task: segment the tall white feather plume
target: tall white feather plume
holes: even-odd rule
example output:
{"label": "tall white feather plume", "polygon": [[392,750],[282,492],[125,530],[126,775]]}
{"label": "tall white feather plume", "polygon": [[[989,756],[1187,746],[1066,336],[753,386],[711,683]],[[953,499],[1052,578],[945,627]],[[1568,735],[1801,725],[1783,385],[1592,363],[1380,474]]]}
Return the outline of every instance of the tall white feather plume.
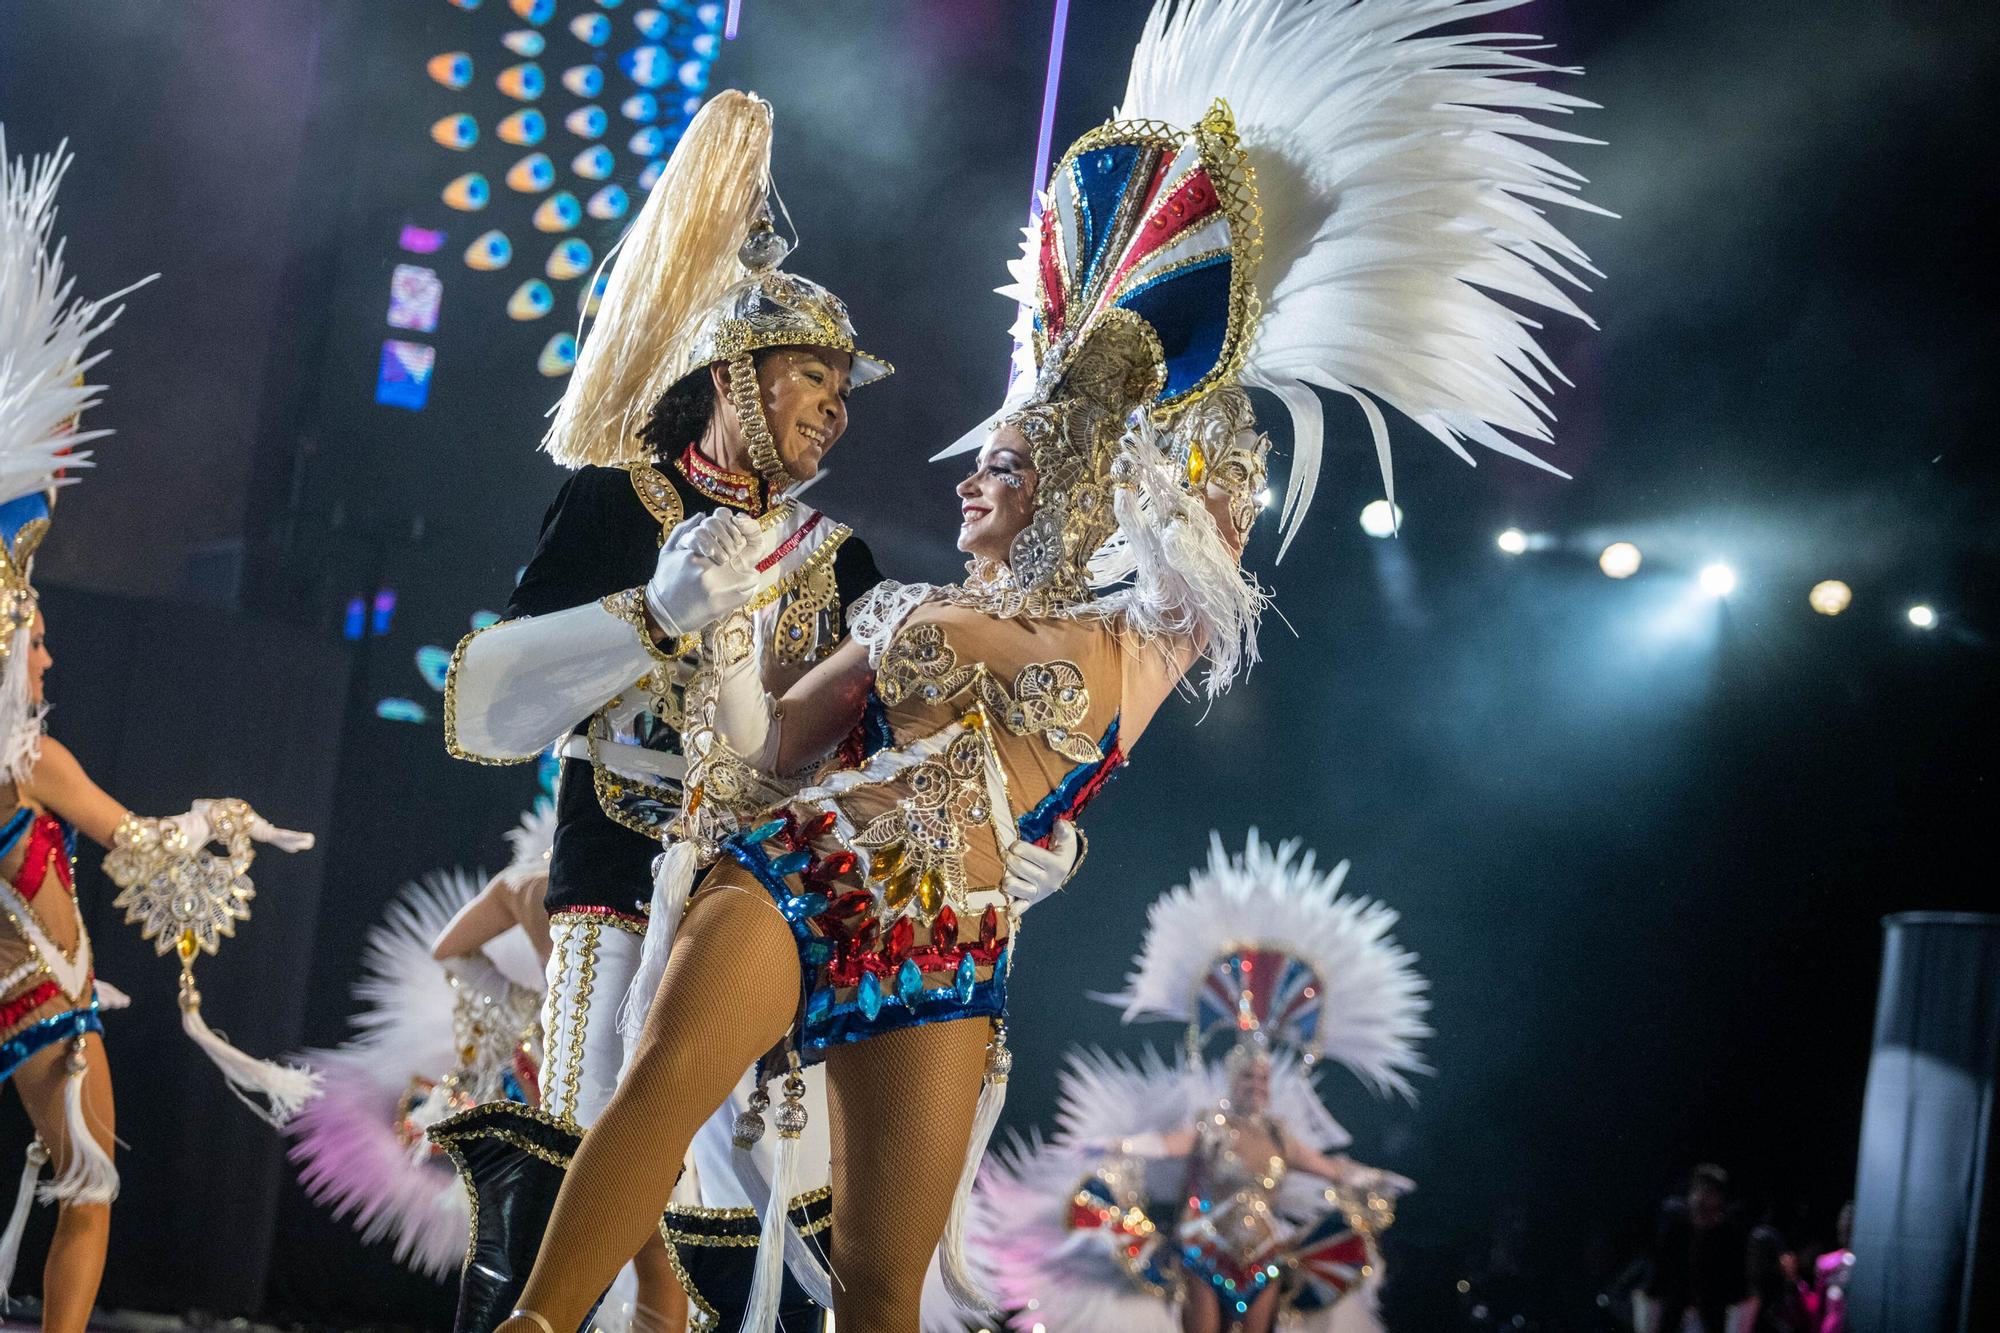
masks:
{"label": "tall white feather plume", "polygon": [[545,798],[539,798],[532,808],[524,812],[517,826],[506,835],[511,854],[510,864],[500,873],[511,880],[534,875],[547,875],[557,821],[556,811],[553,802]]}
{"label": "tall white feather plume", "polygon": [[1415,969],[1415,955],[1396,944],[1390,934],[1399,914],[1379,901],[1341,894],[1348,862],[1321,873],[1315,855],[1294,838],[1272,849],[1251,829],[1244,853],[1232,856],[1213,832],[1209,863],[1150,905],[1145,939],[1123,992],[1102,998],[1123,1008],[1126,1021],[1153,1018],[1192,1022],[1196,996],[1206,974],[1219,956],[1239,948],[1266,948],[1298,956],[1317,972],[1322,990],[1318,1038],[1323,1055],[1344,1065],[1379,1096],[1392,1092],[1415,1099],[1408,1075],[1428,1071],[1416,1044],[1432,1033],[1422,1016],[1428,1011],[1427,982]]}
{"label": "tall white feather plume", "polygon": [[324,1092],[286,1127],[295,1142],[290,1154],[307,1194],[353,1224],[366,1242],[389,1240],[395,1259],[421,1274],[441,1279],[456,1273],[464,1257],[471,1216],[464,1189],[448,1160],[413,1151],[397,1134],[398,1108],[414,1077],[438,1078],[458,1065],[453,1028],[454,993],[442,966],[431,956],[432,943],[447,922],[479,891],[484,878],[452,870],[436,872],[408,888],[369,935],[355,997],[362,1007],[350,1021],[356,1035],[336,1049],[305,1052],[305,1059],[324,1075]]}
{"label": "tall white feather plume", "polygon": [[8,155],[4,127],[0,127],[0,503],[75,481],[73,476],[57,477],[57,471],[89,466],[89,452],[75,446],[110,434],[107,430],[71,431],[71,419],[98,402],[102,386],[79,382],[109,351],[90,352],[92,342],[112,326],[124,308],[113,303],[158,275],[150,276],[107,297],[91,300],[75,296],[73,278],[65,275],[62,242],[54,237],[55,195],[72,160],[65,141],[55,152],[24,159]]}
{"label": "tall white feather plume", "polygon": [[[1316,489],[1325,425],[1315,386],[1351,396],[1368,422],[1389,499],[1395,497],[1385,405],[1407,417],[1471,463],[1467,441],[1557,472],[1514,437],[1550,442],[1549,384],[1563,378],[1536,338],[1540,325],[1517,307],[1535,307],[1591,322],[1562,287],[1597,271],[1550,217],[1557,206],[1604,213],[1579,197],[1584,179],[1537,144],[1597,142],[1546,123],[1593,104],[1536,83],[1536,77],[1578,72],[1536,59],[1540,39],[1512,34],[1436,31],[1518,6],[1526,0],[1158,0],[1141,37],[1117,117],[1194,126],[1217,97],[1227,101],[1256,180],[1263,223],[1262,306],[1242,379],[1279,397],[1294,422],[1293,457],[1281,519],[1287,547]],[[1031,234],[1002,294],[1032,304],[1036,239]],[[1027,345],[1016,320],[1016,360]]]}
{"label": "tall white feather plume", "polygon": [[1549,443],[1552,417],[1544,396],[1560,374],[1537,341],[1538,324],[1514,305],[1534,306],[1590,322],[1556,280],[1581,287],[1578,272],[1596,273],[1545,211],[1556,205],[1602,212],[1578,197],[1584,179],[1536,144],[1594,142],[1539,120],[1592,105],[1534,82],[1537,76],[1576,73],[1530,56],[1539,39],[1512,34],[1436,31],[1517,6],[1517,0],[1160,0],[1145,26],[1117,117],[1193,125],[1216,97],[1227,100],[1256,178],[1264,221],[1263,307],[1243,379],[1278,395],[1295,419],[1294,453],[1282,518],[1288,543],[1312,497],[1320,466],[1322,427],[1313,385],[1352,396],[1367,416],[1388,494],[1394,499],[1388,432],[1377,400],[1409,418],[1471,463],[1465,441],[1556,471],[1509,435]]}

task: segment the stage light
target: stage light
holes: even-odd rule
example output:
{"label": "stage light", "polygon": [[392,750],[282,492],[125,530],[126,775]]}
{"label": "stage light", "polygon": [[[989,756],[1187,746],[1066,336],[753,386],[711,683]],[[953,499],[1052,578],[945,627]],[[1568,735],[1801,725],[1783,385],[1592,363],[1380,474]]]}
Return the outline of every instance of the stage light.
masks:
{"label": "stage light", "polygon": [[666,152],[666,134],[659,126],[646,126],[635,132],[628,141],[628,147],[631,152],[639,157],[650,158],[661,156]]}
{"label": "stage light", "polygon": [[431,138],[440,145],[455,151],[466,151],[476,144],[479,133],[477,123],[470,114],[457,113],[440,118],[431,128]]}
{"label": "stage light", "polygon": [[382,343],[375,400],[378,404],[419,412],[426,406],[436,353],[432,346],[399,340],[388,340]]}
{"label": "stage light", "polygon": [[483,629],[500,622],[502,618],[499,613],[488,610],[480,610],[474,612],[469,619],[470,629],[477,630]]}
{"label": "stage light", "polygon": [[478,271],[494,271],[505,267],[511,260],[511,243],[506,235],[498,230],[491,230],[478,237],[469,247],[465,254],[465,264]]}
{"label": "stage light", "polygon": [[651,162],[642,171],[637,181],[637,186],[642,193],[650,191],[660,178],[664,167],[664,160],[656,160]]}
{"label": "stage light", "polygon": [[433,56],[427,63],[426,69],[432,79],[447,88],[456,91],[467,87],[474,75],[472,58],[466,52],[449,52]]}
{"label": "stage light", "polygon": [[545,153],[536,152],[521,158],[507,171],[506,182],[510,188],[520,193],[540,193],[555,183],[555,172],[552,162]]}
{"label": "stage light", "polygon": [[509,51],[524,57],[531,58],[540,56],[546,48],[546,40],[542,33],[530,30],[515,30],[504,35],[502,41]]}
{"label": "stage light", "polygon": [[669,81],[672,69],[670,58],[665,48],[656,45],[644,45],[618,55],[618,64],[625,74],[642,89],[658,89]]}
{"label": "stage light", "polygon": [[435,270],[420,265],[398,264],[392,272],[390,301],[386,321],[390,327],[421,332],[434,332],[438,322],[443,284]]}
{"label": "stage light", "polygon": [[542,375],[553,378],[566,374],[574,367],[577,351],[576,341],[573,334],[564,332],[553,336],[543,348],[537,359],[537,368]]}
{"label": "stage light", "polygon": [[399,236],[399,246],[405,251],[418,254],[433,254],[442,249],[447,240],[446,233],[440,230],[420,227],[410,224],[403,224]]}
{"label": "stage light", "polygon": [[602,108],[594,104],[572,110],[565,119],[565,124],[570,133],[580,138],[593,139],[601,137],[608,127],[608,118]]}
{"label": "stage light", "polygon": [[572,33],[579,40],[593,47],[600,47],[609,40],[612,30],[610,20],[601,14],[584,14],[573,19],[569,26]]}
{"label": "stage light", "polygon": [[393,697],[380,700],[376,706],[376,716],[384,720],[420,724],[428,720],[428,713],[421,705],[410,699]]}
{"label": "stage light", "polygon": [[1377,499],[1365,505],[1360,515],[1361,526],[1367,535],[1377,538],[1387,538],[1393,535],[1401,525],[1403,514],[1399,506],[1392,506],[1387,499]]}
{"label": "stage light", "polygon": [[496,131],[503,140],[517,146],[533,147],[545,137],[547,128],[546,120],[540,111],[530,108],[514,112],[501,121]]}
{"label": "stage light", "polygon": [[510,0],[510,6],[518,18],[525,22],[538,26],[548,21],[555,11],[555,0]]}
{"label": "stage light", "polygon": [[1509,528],[1497,535],[1496,543],[1502,552],[1511,555],[1518,555],[1527,551],[1528,541],[1526,534],[1517,528]]}
{"label": "stage light", "polygon": [[1829,579],[1816,584],[1809,592],[1808,601],[1813,610],[1825,616],[1837,616],[1847,609],[1852,599],[1852,590],[1841,580]]}
{"label": "stage light", "polygon": [[1608,546],[1600,553],[1599,564],[1603,574],[1614,579],[1625,579],[1636,573],[1642,565],[1642,555],[1638,547],[1628,542],[1618,542]]}
{"label": "stage light", "polygon": [[506,308],[508,316],[517,321],[527,321],[537,319],[549,313],[554,303],[553,294],[547,283],[540,279],[530,279],[519,286],[509,299]]}
{"label": "stage light", "polygon": [[557,245],[552,251],[544,269],[550,278],[560,281],[564,281],[580,277],[591,268],[593,257],[591,247],[579,238],[569,238]]}
{"label": "stage light", "polygon": [[621,186],[610,184],[597,191],[586,204],[586,211],[591,217],[601,220],[615,220],[623,217],[629,208],[629,195]]}
{"label": "stage light", "polygon": [[539,65],[532,63],[521,63],[503,70],[496,80],[496,85],[502,93],[518,101],[532,101],[538,99],[546,89],[546,78]]}
{"label": "stage light", "polygon": [[602,94],[604,78],[602,70],[594,65],[582,65],[569,68],[562,75],[562,83],[574,95],[584,98],[594,98]]}
{"label": "stage light", "polygon": [[441,692],[446,688],[452,651],[448,649],[434,645],[421,647],[416,651],[415,658],[417,669],[427,684],[435,691]]}
{"label": "stage light", "polygon": [[610,176],[615,166],[614,154],[601,143],[585,149],[573,159],[572,168],[576,174],[586,180],[601,181]]}
{"label": "stage light", "polygon": [[704,92],[709,81],[710,62],[702,59],[691,59],[682,63],[677,70],[677,78],[682,87],[693,92]]}
{"label": "stage light", "polygon": [[657,9],[641,9],[632,15],[635,26],[642,36],[650,40],[657,41],[665,39],[669,30],[669,21],[666,15]]}
{"label": "stage light", "polygon": [[608,287],[609,271],[600,270],[584,288],[579,296],[579,311],[584,317],[594,316],[599,308],[604,294]]}
{"label": "stage light", "polygon": [[1939,619],[1934,609],[1926,604],[1919,603],[1910,607],[1907,613],[1908,620],[1913,627],[1924,630],[1935,629]]}
{"label": "stage light", "polygon": [[1698,576],[1698,583],[1703,593],[1712,598],[1726,598],[1736,589],[1738,581],[1735,571],[1726,563],[1715,562],[1703,567]]}
{"label": "stage light", "polygon": [[649,93],[639,93],[625,99],[621,104],[621,113],[630,120],[642,122],[656,119],[660,109],[657,97]]}
{"label": "stage light", "polygon": [[448,206],[461,211],[477,211],[486,207],[491,197],[490,185],[485,176],[477,172],[463,174],[449,182],[442,193],[443,200]]}
{"label": "stage light", "polygon": [[563,191],[549,197],[537,208],[533,217],[533,225],[542,232],[552,233],[570,230],[580,222],[582,217],[582,207],[573,194]]}

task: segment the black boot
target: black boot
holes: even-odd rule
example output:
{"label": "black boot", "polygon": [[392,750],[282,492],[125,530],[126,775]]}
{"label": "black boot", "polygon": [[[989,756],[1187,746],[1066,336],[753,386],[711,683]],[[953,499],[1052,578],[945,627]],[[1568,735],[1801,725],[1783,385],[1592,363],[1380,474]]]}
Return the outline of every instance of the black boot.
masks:
{"label": "black boot", "polygon": [[428,1137],[451,1156],[469,1192],[472,1209],[472,1238],[463,1270],[453,1333],[492,1333],[516,1306],[529,1276],[568,1165],[581,1141],[577,1129],[517,1102],[490,1102],[442,1121],[430,1128]]}
{"label": "black boot", "polygon": [[[761,1221],[752,1209],[677,1208],[669,1205],[661,1228],[697,1319],[695,1327],[731,1333],[741,1325],[754,1275]],[[823,1252],[830,1246],[830,1191],[824,1188],[794,1197],[790,1211],[794,1227]],[[780,1322],[784,1333],[803,1333],[820,1328],[823,1312],[786,1272],[780,1304]]]}

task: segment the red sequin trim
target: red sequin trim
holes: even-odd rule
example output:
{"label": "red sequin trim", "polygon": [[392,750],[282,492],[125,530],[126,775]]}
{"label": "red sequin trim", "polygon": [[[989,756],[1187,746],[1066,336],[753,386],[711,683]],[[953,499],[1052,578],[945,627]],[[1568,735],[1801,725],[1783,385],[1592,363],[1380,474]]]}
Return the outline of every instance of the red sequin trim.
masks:
{"label": "red sequin trim", "polygon": [[0,1007],[0,1033],[5,1033],[33,1012],[61,994],[58,986],[54,980],[45,980]]}
{"label": "red sequin trim", "polygon": [[759,573],[765,573],[797,549],[804,540],[826,517],[816,510],[811,517],[776,549],[757,564],[756,568]]}
{"label": "red sequin trim", "polygon": [[23,859],[14,879],[14,886],[26,901],[32,901],[43,887],[52,862],[59,881],[67,891],[74,892],[71,868],[65,839],[60,822],[44,813],[33,821],[24,849]]}

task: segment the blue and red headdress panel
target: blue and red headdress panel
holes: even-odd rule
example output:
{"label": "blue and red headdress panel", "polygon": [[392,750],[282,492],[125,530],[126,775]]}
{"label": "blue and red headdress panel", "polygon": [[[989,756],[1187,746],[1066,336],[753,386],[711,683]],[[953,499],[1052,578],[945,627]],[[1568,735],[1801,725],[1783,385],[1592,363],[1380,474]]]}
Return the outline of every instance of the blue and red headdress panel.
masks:
{"label": "blue and red headdress panel", "polygon": [[1271,1045],[1293,1046],[1308,1060],[1317,1058],[1324,988],[1316,970],[1295,955],[1274,949],[1244,948],[1219,956],[1202,977],[1195,999],[1194,1021],[1189,1030],[1190,1044],[1199,1047],[1219,1033],[1232,1033],[1238,1041],[1256,1035]]}
{"label": "blue and red headdress panel", "polygon": [[1142,319],[1158,340],[1166,379],[1150,407],[1169,411],[1230,380],[1239,372],[1257,311],[1254,281],[1262,241],[1253,176],[1242,155],[1227,106],[1219,101],[1191,132],[1148,121],[1112,121],[1082,136],[1066,153],[1052,176],[1041,217],[1034,331],[1038,366],[1056,374],[1109,311],[1124,310]]}

